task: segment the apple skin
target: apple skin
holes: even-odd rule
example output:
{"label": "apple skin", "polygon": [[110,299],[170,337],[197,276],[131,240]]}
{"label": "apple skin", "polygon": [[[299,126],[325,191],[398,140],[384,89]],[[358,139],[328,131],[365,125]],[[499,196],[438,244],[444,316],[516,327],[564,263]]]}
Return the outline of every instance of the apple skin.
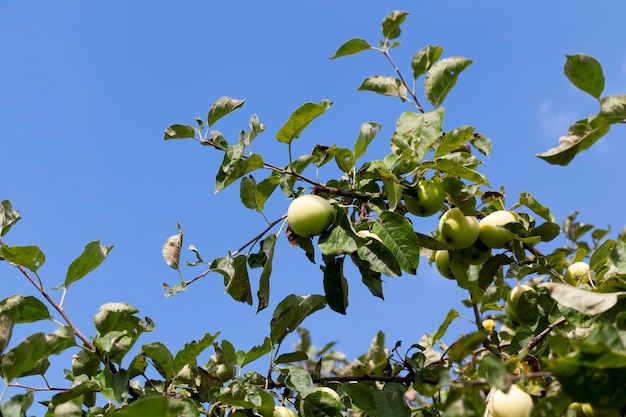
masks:
{"label": "apple skin", "polygon": [[531,396],[515,384],[513,384],[508,392],[506,393],[498,389],[494,389],[491,394],[487,405],[488,411],[492,417],[529,417],[534,407],[534,403]]}
{"label": "apple skin", "polygon": [[479,265],[483,263],[488,260],[491,256],[491,249],[485,245],[478,239],[474,244],[468,247],[469,248],[460,249],[460,252],[464,260],[471,265]]}
{"label": "apple skin", "polygon": [[332,206],[329,201],[319,196],[311,194],[307,194],[298,197],[292,201],[288,209],[287,218],[289,224],[294,232],[298,235],[304,237],[309,237],[321,234],[332,223],[334,216],[334,211]]}
{"label": "apple skin", "polygon": [[572,402],[568,408],[574,410],[576,413],[576,417],[594,417],[594,412],[592,406],[588,403],[584,403]]}
{"label": "apple skin", "polygon": [[[535,289],[527,285],[523,284],[515,287],[508,294],[504,309],[505,313],[510,320],[515,323],[530,324],[536,320],[536,312],[533,307],[537,305],[538,294]],[[526,293],[527,294],[522,298],[522,295]],[[519,304],[523,302],[523,306]]]}
{"label": "apple skin", "polygon": [[445,278],[454,280],[455,278],[450,268],[449,261],[449,252],[446,250],[439,250],[435,252],[434,260],[435,258],[435,264],[438,271]]}
{"label": "apple skin", "polygon": [[580,261],[572,264],[568,267],[565,273],[564,278],[569,284],[576,286],[580,282],[584,283],[589,281],[589,265],[585,262]]}
{"label": "apple skin", "polygon": [[480,230],[479,238],[482,243],[491,248],[503,248],[510,242],[513,240],[513,235],[505,229],[499,227],[513,222],[517,222],[515,215],[508,211],[504,210],[499,210],[488,215],[479,221]]}
{"label": "apple skin", "polygon": [[414,190],[416,191],[417,197],[410,195],[405,195],[405,204],[408,211],[417,216],[424,217],[431,216],[438,212],[443,206],[446,196],[446,194],[441,184],[437,181],[422,179],[418,183]]}
{"label": "apple skin", "polygon": [[272,417],[297,417],[297,413],[293,410],[287,407],[283,406],[276,406],[273,412]]}
{"label": "apple skin", "polygon": [[475,216],[466,216],[459,208],[455,207],[445,212],[441,217],[439,223],[439,232],[444,240],[456,249],[463,249],[472,245],[478,238],[480,230],[479,223]]}

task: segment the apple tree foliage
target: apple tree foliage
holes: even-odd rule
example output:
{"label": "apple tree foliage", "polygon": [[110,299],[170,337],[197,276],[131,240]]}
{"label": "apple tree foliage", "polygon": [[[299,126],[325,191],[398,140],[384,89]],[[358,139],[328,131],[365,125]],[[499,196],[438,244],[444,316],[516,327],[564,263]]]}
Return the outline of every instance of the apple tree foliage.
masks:
{"label": "apple tree foliage", "polygon": [[[408,74],[400,71],[390,55],[400,44],[401,26],[410,13],[395,10],[382,21],[382,39],[375,46],[360,38],[349,39],[336,50],[332,60],[367,51],[379,52],[391,63],[394,75],[374,75],[364,80],[358,89],[401,99],[408,107],[397,119],[388,154],[367,162],[361,159],[381,128],[374,122],[362,123],[352,145],[316,144],[308,155],[292,155],[292,144],[313,121],[331,109],[332,101],[306,102],[296,109],[274,136],[285,146],[285,158],[281,164],[251,150],[251,143],[267,130],[255,114],[234,141],[214,128],[220,119],[244,106],[245,101],[223,96],[211,105],[206,119],[196,118],[195,125],[171,124],[165,131],[164,140],[193,139],[201,146],[224,153],[215,180],[216,191],[238,185],[243,206],[262,213],[269,199],[280,195],[292,198],[311,192],[332,201],[336,215],[331,226],[317,237],[300,237],[289,228],[285,216],[271,220],[238,249],[207,261],[193,245],[188,246],[195,261],[180,265],[183,229],[168,239],[162,251],[166,262],[180,273],[180,282],[172,286],[165,284],[166,296],[174,296],[209,274],[222,276],[226,291],[234,300],[256,306],[256,311],[273,308],[268,335],[250,350],[241,350],[210,332],[174,352],[161,342],[142,344],[139,339],[156,325],[131,305],[119,302],[102,305],[94,314],[95,334],[83,335],[62,306],[67,288],[99,266],[114,247],[91,241],[67,269],[61,301],[52,298],[39,271],[46,259],[38,246],[12,246],[5,236],[21,217],[8,200],[0,204],[0,257],[35,287],[40,296],[11,295],[0,301],[0,371],[6,387],[23,387],[23,392],[2,400],[0,411],[4,417],[26,416],[34,400],[34,388],[19,384],[26,378],[44,380],[52,356],[71,351],[72,359],[65,371],[67,386],[49,395],[46,416],[272,416],[275,406],[282,404],[304,416],[485,416],[487,391],[492,387],[507,391],[515,383],[531,394],[534,402],[533,416],[575,416],[574,403],[589,403],[597,416],[626,416],[626,233],[610,240],[608,231],[578,221],[575,212],[559,224],[549,209],[525,191],[512,202],[477,169],[491,152],[491,141],[473,126],[445,126],[443,102],[472,60],[459,56],[443,57],[443,47],[428,45],[414,54]],[[349,301],[347,273],[358,273],[372,296],[383,298],[383,276],[415,275],[432,263],[437,250],[448,250],[452,280],[468,294],[463,302],[473,313],[474,322],[449,346],[441,340],[460,312],[452,308],[434,333],[407,342],[409,347],[386,346],[384,332],[377,333],[363,355],[351,361],[328,345],[316,349],[302,325],[306,318],[325,307],[346,315]],[[416,185],[421,179],[436,180],[446,192],[445,202],[437,217],[453,207],[479,219],[502,208],[516,212],[517,221],[500,226],[514,238],[504,248],[494,249],[477,265],[468,263],[434,230],[416,230],[403,201],[416,197]],[[601,64],[588,55],[567,56],[564,73],[575,86],[599,100],[599,113],[574,123],[556,147],[537,156],[550,163],[564,165],[607,133],[613,125],[626,121],[626,96],[602,96],[604,81]],[[320,262],[324,294],[292,294],[279,301],[270,297],[273,266],[285,255],[276,250],[278,239],[288,239],[293,249],[302,251],[302,262]],[[60,325],[53,333],[38,332],[11,344],[13,326],[53,319]],[[572,284],[563,280],[568,264],[585,260],[590,266],[589,278]],[[534,296],[516,298],[515,313],[506,315],[504,306],[510,291],[523,282]],[[280,345],[293,332],[301,336],[293,351]],[[566,246],[556,247],[545,244],[564,233]],[[322,183],[318,179],[325,170],[341,174]],[[202,271],[186,281],[180,268]],[[258,358],[268,358],[269,369],[255,369]],[[203,354],[211,355],[206,363],[198,361]],[[318,388],[331,387],[338,396]]]}

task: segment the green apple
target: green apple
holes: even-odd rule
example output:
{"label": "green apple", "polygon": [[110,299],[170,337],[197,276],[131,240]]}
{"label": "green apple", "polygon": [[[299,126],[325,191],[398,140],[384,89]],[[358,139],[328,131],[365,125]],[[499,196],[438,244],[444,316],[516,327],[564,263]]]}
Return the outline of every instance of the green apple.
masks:
{"label": "green apple", "polygon": [[321,395],[328,395],[338,402],[337,406],[343,404],[339,395],[336,391],[331,388],[327,387],[317,387],[307,394],[307,396],[300,400],[300,413],[301,417],[307,417],[307,408],[310,417],[317,417],[320,413],[320,409],[316,407],[306,399],[313,395],[317,393],[324,393]]}
{"label": "green apple", "polygon": [[461,249],[460,248],[460,252],[464,260],[468,263],[472,265],[479,265],[483,263],[488,260],[491,256],[491,249],[485,245],[478,239],[476,242],[467,248]]}
{"label": "green apple", "polygon": [[273,412],[272,417],[297,417],[297,413],[293,410],[287,407],[283,406],[276,406]]}
{"label": "green apple", "polygon": [[580,261],[572,264],[568,267],[565,273],[564,277],[567,282],[575,286],[580,282],[584,283],[589,281],[590,269],[589,265],[585,262]]}
{"label": "green apple", "polygon": [[439,250],[435,252],[434,260],[435,258],[435,264],[438,271],[443,277],[450,279],[454,279],[454,276],[450,268],[449,259],[449,252],[446,250]]}
{"label": "green apple", "polygon": [[531,324],[535,322],[537,317],[537,310],[538,294],[535,289],[527,285],[523,284],[515,287],[508,294],[505,304],[504,310],[508,318],[514,323]]}
{"label": "green apple", "polygon": [[594,417],[594,412],[592,406],[588,403],[586,403],[572,402],[568,408],[574,410],[576,414],[576,417]]}
{"label": "green apple", "polygon": [[334,211],[332,206],[329,201],[317,195],[307,194],[298,197],[292,201],[288,209],[287,218],[289,224],[294,232],[298,235],[304,237],[308,237],[321,234],[332,223],[334,216]]}
{"label": "green apple", "polygon": [[383,243],[381,239],[377,234],[373,233],[366,229],[361,230],[357,231],[357,235],[365,239],[374,239],[382,243]]}
{"label": "green apple", "polygon": [[405,195],[405,204],[408,211],[415,215],[424,217],[433,215],[439,211],[443,206],[446,194],[440,182],[431,180],[421,179],[413,190],[416,192],[416,197],[412,195]]}
{"label": "green apple", "polygon": [[499,210],[488,215],[479,221],[480,228],[479,239],[487,246],[491,248],[501,248],[507,245],[513,238],[513,234],[501,227],[509,223],[517,222],[517,218],[511,212],[504,210]]}
{"label": "green apple", "polygon": [[514,383],[507,393],[504,392],[498,389],[494,389],[490,394],[487,406],[488,410],[492,417],[529,417],[534,407],[534,403],[531,396]]}
{"label": "green apple", "polygon": [[462,249],[471,246],[478,238],[480,230],[478,219],[474,216],[466,216],[459,208],[455,207],[445,212],[441,217],[439,223],[439,231],[442,238],[456,249]]}

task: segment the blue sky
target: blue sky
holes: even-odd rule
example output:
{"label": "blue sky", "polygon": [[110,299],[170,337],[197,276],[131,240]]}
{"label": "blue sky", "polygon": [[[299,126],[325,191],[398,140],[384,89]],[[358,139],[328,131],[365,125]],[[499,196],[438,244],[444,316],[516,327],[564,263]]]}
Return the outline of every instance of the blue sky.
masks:
{"label": "blue sky", "polygon": [[[359,36],[375,44],[380,37],[380,23],[386,14],[398,8],[412,12],[403,26],[402,46],[392,52],[397,63],[408,75],[411,55],[428,43],[444,47],[444,57],[462,55],[474,60],[444,103],[447,129],[470,123],[494,142],[494,153],[481,168],[496,189],[505,185],[510,207],[524,190],[552,209],[559,221],[576,209],[581,220],[601,226],[613,225],[613,237],[624,227],[623,165],[626,128],[617,126],[591,149],[579,155],[568,167],[553,167],[533,156],[554,146],[569,124],[597,111],[597,103],[569,84],[562,70],[566,54],[582,52],[596,57],[604,66],[607,94],[624,94],[626,89],[625,6],[620,0],[604,1],[601,7],[585,1],[533,1],[513,4],[495,1],[463,2],[356,1],[180,2],[78,2],[5,1],[0,8],[0,120],[3,134],[0,162],[3,172],[0,199],[9,199],[24,217],[5,239],[8,245],[39,245],[48,258],[40,273],[48,289],[62,284],[68,264],[95,238],[115,248],[100,268],[71,287],[64,306],[85,334],[94,334],[91,319],[101,304],[111,301],[128,301],[154,320],[158,328],[139,343],[161,340],[175,351],[186,342],[217,331],[243,350],[259,343],[268,332],[272,308],[286,293],[321,293],[322,274],[298,249],[289,247],[283,238],[276,254],[270,308],[255,316],[256,309],[232,301],[223,291],[223,278],[211,274],[174,298],[164,299],[161,282],[176,284],[178,277],[161,259],[161,246],[179,221],[185,232],[185,245],[193,242],[207,259],[224,256],[264,228],[264,218],[240,205],[237,185],[215,196],[213,179],[222,155],[191,141],[163,142],[163,130],[171,123],[193,123],[194,116],[205,116],[212,102],[224,95],[247,100],[243,108],[214,126],[233,141],[255,113],[268,128],[255,142],[255,151],[264,153],[266,161],[282,165],[287,162],[286,146],[275,141],[275,133],[301,103],[329,98],[335,105],[304,132],[293,152],[305,154],[317,143],[352,146],[362,122],[375,121],[384,126],[365,158],[380,158],[386,154],[396,118],[411,107],[394,99],[356,90],[365,76],[393,73],[382,55],[369,52],[332,61],[328,59],[344,41]],[[384,302],[369,295],[356,274],[350,275],[350,306],[345,317],[327,310],[305,321],[317,345],[336,340],[351,359],[365,351],[376,331],[386,331],[390,347],[398,339],[408,347],[424,333],[432,333],[451,307],[460,308],[461,293],[430,269],[424,257],[417,276],[387,279]],[[0,265],[4,297],[16,293],[31,294],[34,290],[8,265]],[[271,220],[286,212],[288,201],[278,194],[266,210]],[[437,220],[415,222],[425,233],[434,228]],[[469,323],[459,321],[453,333],[471,328]],[[334,173],[322,171],[322,181]],[[187,279],[197,271],[184,270]]]}

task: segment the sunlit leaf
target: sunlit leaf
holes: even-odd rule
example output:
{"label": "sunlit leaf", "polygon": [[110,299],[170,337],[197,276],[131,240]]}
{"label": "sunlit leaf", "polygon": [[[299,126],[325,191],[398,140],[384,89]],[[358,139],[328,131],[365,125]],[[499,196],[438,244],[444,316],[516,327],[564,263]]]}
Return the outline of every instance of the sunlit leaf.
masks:
{"label": "sunlit leaf", "polygon": [[456,162],[443,157],[430,161],[426,161],[421,165],[425,168],[431,168],[441,172],[451,174],[457,177],[465,178],[476,183],[490,187],[487,178],[482,174],[472,169],[467,168]]}
{"label": "sunlit leaf", "polygon": [[269,303],[270,291],[270,277],[272,273],[274,251],[277,239],[275,234],[270,234],[261,243],[261,249],[266,258],[263,267],[259,282],[259,287],[257,292],[258,304],[257,313],[267,307]]}
{"label": "sunlit leaf", "polygon": [[3,200],[0,204],[0,236],[4,236],[11,228],[15,223],[21,219],[19,212],[13,209],[12,204],[7,200]]}
{"label": "sunlit leaf", "polygon": [[432,343],[435,343],[443,337],[452,321],[460,316],[459,312],[455,309],[451,309],[447,314],[444,320],[441,324],[437,330],[432,336]]}
{"label": "sunlit leaf", "polygon": [[324,99],[319,103],[307,102],[294,111],[287,122],[279,130],[276,135],[277,141],[285,143],[290,143],[301,135],[302,131],[316,118],[322,114],[331,107],[332,103],[328,100]]}
{"label": "sunlit leaf", "polygon": [[387,15],[384,19],[382,23],[382,32],[385,39],[388,40],[395,39],[399,37],[401,33],[400,27],[410,13],[404,11],[396,10]]}
{"label": "sunlit leaf", "polygon": [[360,384],[345,384],[344,389],[350,398],[352,404],[356,409],[364,412],[368,415],[373,416],[377,416],[376,400],[374,395],[366,385]]}
{"label": "sunlit leaf", "polygon": [[384,385],[380,390],[373,387],[369,387],[376,401],[376,416],[387,417],[408,417],[411,415],[411,411],[404,401],[404,395],[406,391],[406,387],[400,383],[390,382]]}
{"label": "sunlit leaf", "polygon": [[385,211],[380,214],[380,218],[372,226],[371,231],[379,236],[385,245],[394,256],[402,270],[411,274],[415,274],[419,261],[419,241],[413,229],[412,225],[406,217],[391,211]]}
{"label": "sunlit leaf", "polygon": [[226,169],[220,169],[216,177],[216,186],[215,193],[217,193],[243,176],[251,172],[264,166],[263,160],[261,154],[253,154],[244,159],[241,159],[234,163],[229,165]]}
{"label": "sunlit leaf", "polygon": [[177,139],[194,138],[196,133],[195,129],[192,126],[188,125],[177,124],[173,124],[168,127],[164,132],[164,140]]}
{"label": "sunlit leaf", "polygon": [[45,256],[37,246],[0,246],[0,255],[7,261],[24,267],[34,272],[35,272],[45,263]]}
{"label": "sunlit leaf", "polygon": [[448,353],[451,361],[456,362],[460,362],[474,350],[481,345],[487,336],[485,332],[476,332],[463,335],[449,348]]}
{"label": "sunlit leaf", "polygon": [[28,390],[23,393],[17,394],[6,400],[1,403],[0,408],[0,412],[3,417],[23,417],[27,415],[27,411],[29,407],[33,404],[34,398],[34,390]]}
{"label": "sunlit leaf", "polygon": [[342,45],[338,49],[335,53],[330,59],[333,59],[357,53],[366,50],[371,49],[371,47],[367,41],[363,39],[358,38],[354,38],[347,41]]}
{"label": "sunlit leaf", "polygon": [[357,159],[364,155],[369,145],[373,140],[381,128],[380,124],[372,122],[362,123],[354,148],[354,158]]}
{"label": "sunlit leaf", "polygon": [[72,262],[69,266],[63,286],[67,288],[71,284],[82,278],[101,264],[107,256],[114,246],[104,246],[100,245],[100,240],[90,242],[86,245],[81,255]]}
{"label": "sunlit leaf", "polygon": [[566,55],[566,62],[564,68],[565,75],[576,87],[598,99],[604,88],[605,81],[601,64],[597,60],[590,56],[580,53],[573,55]]}
{"label": "sunlit leaf", "polygon": [[467,67],[474,62],[464,57],[455,56],[443,59],[433,64],[426,77],[424,84],[425,95],[428,101],[435,107],[439,107],[456,83],[460,73],[464,71]]}
{"label": "sunlit leaf", "polygon": [[179,399],[168,396],[154,395],[142,396],[128,405],[115,411],[110,415],[113,417],[135,417],[140,416],[163,417],[176,417],[182,415],[186,408],[184,401]]}
{"label": "sunlit leaf", "polygon": [[146,344],[142,346],[142,353],[151,360],[151,363],[163,378],[170,380],[174,375],[174,357],[166,346],[160,342],[151,342],[153,343]]}
{"label": "sunlit leaf", "polygon": [[618,96],[609,96],[601,98],[601,108],[599,116],[605,119],[610,123],[621,123],[626,121],[626,95],[622,95]]}
{"label": "sunlit leaf", "polygon": [[208,113],[207,120],[209,127],[216,123],[219,119],[244,105],[245,100],[238,100],[227,96],[223,96],[213,103]]}
{"label": "sunlit leaf", "polygon": [[558,146],[536,156],[551,164],[566,165],[573,160],[577,154],[591,146],[608,132],[610,128],[610,124],[608,123],[606,118],[597,118],[591,119],[584,119],[577,122],[569,127],[567,136],[560,137]]}
{"label": "sunlit leaf", "polygon": [[527,207],[540,216],[546,220],[554,223],[555,219],[554,215],[550,212],[549,208],[542,205],[528,192],[521,192],[519,199],[518,204],[523,205]]}
{"label": "sunlit leaf", "polygon": [[422,49],[415,54],[412,59],[411,65],[414,79],[417,79],[420,75],[424,74],[431,68],[434,63],[438,61],[440,57],[443,52],[443,48],[436,46],[428,45]]}
{"label": "sunlit leaf", "polygon": [[601,244],[593,253],[589,261],[589,265],[590,269],[595,270],[601,267],[606,264],[612,253],[615,248],[617,241],[610,239],[608,239]]}
{"label": "sunlit leaf", "polygon": [[255,360],[271,352],[272,346],[272,340],[267,336],[264,340],[263,344],[253,347],[245,354],[244,359],[240,365],[243,366],[254,361]]}
{"label": "sunlit leaf", "polygon": [[407,98],[407,90],[401,80],[390,76],[370,76],[364,80],[358,90],[359,91],[371,91],[382,95],[400,97],[404,102]]}
{"label": "sunlit leaf", "polygon": [[626,292],[600,293],[581,289],[568,284],[546,282],[538,285],[539,287],[546,288],[552,298],[562,305],[573,309],[585,314],[594,315],[602,313],[613,307],[617,302],[619,297],[626,295]]}
{"label": "sunlit leaf", "polygon": [[435,158],[445,155],[458,148],[472,138],[474,134],[474,126],[462,126],[447,132],[444,136],[443,140],[436,150],[435,154]]}

